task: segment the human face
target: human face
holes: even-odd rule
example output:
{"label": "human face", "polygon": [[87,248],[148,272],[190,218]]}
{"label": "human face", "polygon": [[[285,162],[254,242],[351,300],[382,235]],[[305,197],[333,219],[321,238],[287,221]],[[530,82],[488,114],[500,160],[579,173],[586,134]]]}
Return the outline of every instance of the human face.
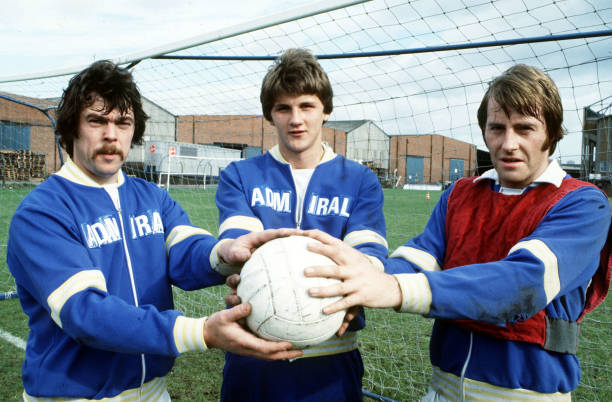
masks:
{"label": "human face", "polygon": [[93,104],[81,110],[79,125],[78,137],[74,139],[73,148],[73,161],[78,166],[91,178],[99,184],[116,183],[119,170],[128,154],[135,128],[134,117],[131,109],[122,116],[117,108],[106,114],[104,100],[97,95]]}
{"label": "human face", "polygon": [[485,141],[490,153],[491,159],[498,174],[501,186],[512,188],[525,188],[544,172],[548,165],[548,147],[544,148],[547,141],[547,133],[546,124],[535,117],[522,115],[509,107],[509,117],[494,99],[489,99],[487,110],[487,120],[485,128]]}
{"label": "human face", "polygon": [[329,114],[324,113],[324,107],[317,95],[301,95],[297,96],[287,95],[280,95],[274,104],[271,111],[272,123],[276,128],[279,140],[279,149],[284,158],[295,168],[314,168],[321,159],[323,151],[321,146],[322,136],[322,126],[329,118]]}

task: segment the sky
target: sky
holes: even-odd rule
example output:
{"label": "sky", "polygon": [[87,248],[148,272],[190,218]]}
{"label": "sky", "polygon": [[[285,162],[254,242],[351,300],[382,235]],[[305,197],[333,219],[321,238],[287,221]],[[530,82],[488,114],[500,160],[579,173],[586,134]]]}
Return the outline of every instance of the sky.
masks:
{"label": "sky", "polygon": [[[373,120],[388,134],[441,134],[484,147],[479,128],[475,126],[475,113],[487,81],[518,61],[546,69],[559,87],[566,111],[564,124],[570,133],[558,148],[558,153],[573,161],[580,158],[583,107],[611,96],[612,37],[590,40],[587,47],[582,40],[487,48],[457,52],[406,54],[388,58],[321,60],[334,85],[334,120]],[[300,8],[322,9],[345,0],[113,0],[90,2],[79,0],[4,0],[0,17],[0,79],[59,71],[75,73],[95,60],[106,58],[126,60],[132,54],[153,54],[148,51],[224,29],[235,32],[238,26]],[[416,48],[438,45],[532,37],[578,31],[583,32],[610,28],[612,13],[611,0],[443,0],[380,0],[329,15],[324,15],[246,35],[240,40],[231,39],[191,49],[192,54],[249,55],[277,54],[286,47],[307,47],[317,54],[329,54]],[[259,83],[268,62],[228,63],[158,62],[154,66],[168,65],[177,69],[166,75],[170,88],[162,88],[156,76],[138,84],[148,98],[175,114],[259,114]],[[51,81],[42,79],[24,89],[0,86],[4,91],[43,98],[58,96],[59,91],[49,94],[30,94],[24,90],[36,92]],[[135,74],[162,73],[143,62],[134,67]],[[185,49],[177,53],[191,54]]]}
{"label": "sky", "polygon": [[122,56],[197,36],[217,30],[313,3],[307,0],[152,0],[133,0],[129,1],[111,0],[94,1],[70,0],[12,0],[3,2],[0,21],[0,77],[4,77],[55,70],[68,67],[85,65],[97,59]]}

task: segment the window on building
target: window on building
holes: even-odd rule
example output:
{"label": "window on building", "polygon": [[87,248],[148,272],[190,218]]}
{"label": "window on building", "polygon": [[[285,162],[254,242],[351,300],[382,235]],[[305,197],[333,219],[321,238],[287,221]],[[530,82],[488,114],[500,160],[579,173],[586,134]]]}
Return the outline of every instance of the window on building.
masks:
{"label": "window on building", "polygon": [[21,124],[17,124],[9,122],[0,122],[0,149],[17,150],[26,150],[30,149],[30,126]]}
{"label": "window on building", "polygon": [[180,155],[183,156],[197,157],[198,155],[198,151],[196,147],[185,146],[181,146],[180,149]]}

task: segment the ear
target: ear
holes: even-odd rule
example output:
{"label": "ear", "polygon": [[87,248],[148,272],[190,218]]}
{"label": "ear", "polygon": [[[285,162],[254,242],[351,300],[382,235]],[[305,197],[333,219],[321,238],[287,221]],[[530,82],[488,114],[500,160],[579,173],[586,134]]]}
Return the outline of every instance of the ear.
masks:
{"label": "ear", "polygon": [[331,114],[324,113],[323,116],[323,125],[329,121],[330,115]]}

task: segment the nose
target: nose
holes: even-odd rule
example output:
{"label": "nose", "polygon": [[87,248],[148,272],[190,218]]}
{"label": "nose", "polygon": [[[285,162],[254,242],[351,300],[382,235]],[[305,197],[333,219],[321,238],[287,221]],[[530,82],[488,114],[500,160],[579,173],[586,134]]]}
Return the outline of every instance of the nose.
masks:
{"label": "nose", "polygon": [[117,140],[118,136],[117,130],[118,130],[117,126],[112,122],[108,122],[105,126],[104,129],[103,138],[108,141],[113,141]]}
{"label": "nose", "polygon": [[504,136],[504,141],[502,145],[503,150],[507,152],[512,152],[518,149],[518,136],[512,129],[508,129],[510,130],[507,130]]}
{"label": "nose", "polygon": [[302,114],[299,108],[292,108],[291,111],[290,119],[289,123],[293,126],[297,126],[300,125],[303,121]]}

